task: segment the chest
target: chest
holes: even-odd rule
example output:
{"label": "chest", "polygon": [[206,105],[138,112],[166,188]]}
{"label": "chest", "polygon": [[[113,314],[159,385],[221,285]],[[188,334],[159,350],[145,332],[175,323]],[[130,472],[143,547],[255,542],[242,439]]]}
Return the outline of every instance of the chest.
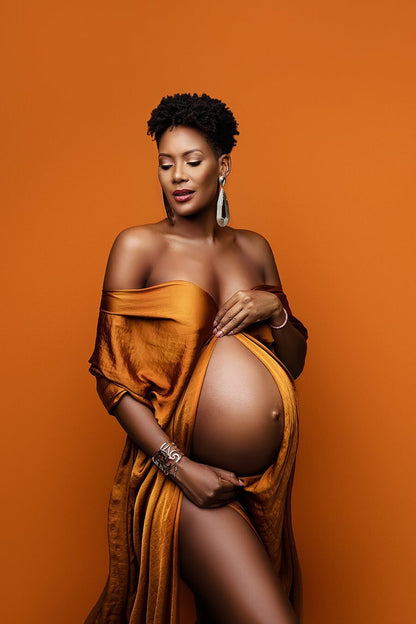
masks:
{"label": "chest", "polygon": [[243,252],[236,244],[214,247],[210,249],[178,245],[168,245],[164,252],[154,263],[146,285],[161,283],[172,280],[184,280],[196,283],[214,298],[213,299],[220,305],[228,299],[239,289],[249,289],[263,281],[263,276],[258,268]]}

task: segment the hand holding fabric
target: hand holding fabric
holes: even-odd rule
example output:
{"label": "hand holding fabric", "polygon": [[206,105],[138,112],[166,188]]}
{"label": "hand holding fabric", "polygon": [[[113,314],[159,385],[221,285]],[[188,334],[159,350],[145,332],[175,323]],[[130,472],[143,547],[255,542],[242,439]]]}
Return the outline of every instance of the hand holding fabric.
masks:
{"label": "hand holding fabric", "polygon": [[284,317],[283,307],[278,296],[271,292],[250,289],[244,290],[240,289],[221,306],[213,322],[214,327],[213,333],[218,336],[235,334],[252,324],[258,322],[268,319],[273,315],[275,319]]}
{"label": "hand holding fabric", "polygon": [[183,456],[178,464],[175,480],[181,488],[186,497],[199,507],[217,507],[225,504],[236,497],[236,495],[244,483],[231,471],[196,462],[185,456]]}

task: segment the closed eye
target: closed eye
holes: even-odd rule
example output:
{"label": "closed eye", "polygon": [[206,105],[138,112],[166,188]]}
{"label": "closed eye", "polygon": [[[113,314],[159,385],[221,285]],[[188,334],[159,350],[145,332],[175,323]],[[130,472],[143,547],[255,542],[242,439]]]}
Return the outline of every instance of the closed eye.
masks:
{"label": "closed eye", "polygon": [[[187,163],[189,165],[193,167],[195,167],[199,165],[202,161],[201,160],[199,161],[191,161]],[[161,169],[165,170],[169,169],[172,165],[170,164],[161,164],[160,167]]]}

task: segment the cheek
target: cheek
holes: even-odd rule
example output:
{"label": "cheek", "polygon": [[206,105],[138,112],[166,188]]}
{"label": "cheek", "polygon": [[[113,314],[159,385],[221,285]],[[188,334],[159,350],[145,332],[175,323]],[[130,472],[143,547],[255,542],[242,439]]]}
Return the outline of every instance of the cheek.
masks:
{"label": "cheek", "polygon": [[207,173],[205,173],[201,175],[199,182],[199,183],[204,189],[205,190],[211,194],[212,193],[216,191],[217,183],[217,179],[216,175],[211,172]]}

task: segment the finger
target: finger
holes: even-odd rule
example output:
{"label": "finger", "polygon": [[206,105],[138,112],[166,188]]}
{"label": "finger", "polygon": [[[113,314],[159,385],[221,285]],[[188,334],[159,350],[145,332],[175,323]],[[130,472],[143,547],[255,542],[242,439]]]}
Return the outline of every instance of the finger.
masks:
{"label": "finger", "polygon": [[224,303],[218,311],[216,316],[213,322],[214,327],[220,322],[226,312],[232,308],[235,305],[239,303],[240,305],[240,309],[247,303],[252,300],[252,292],[247,290],[239,289],[226,301]]}
{"label": "finger", "polygon": [[213,322],[213,326],[216,327],[221,320],[225,313],[236,303],[235,296],[235,295],[229,299],[221,306],[219,310],[218,310]]}
{"label": "finger", "polygon": [[225,314],[222,319],[214,329],[214,333],[221,331],[225,334],[225,329],[227,326],[227,331],[231,328],[237,324],[248,314],[247,310],[243,309],[240,305],[241,304],[237,304]]}
{"label": "finger", "polygon": [[226,302],[221,308],[218,312],[214,320],[213,325],[216,330],[218,330],[235,315],[242,310],[242,305],[240,301],[235,301],[234,303],[230,303]]}
{"label": "finger", "polygon": [[221,472],[217,472],[218,476],[222,479],[237,486],[240,486],[244,482],[236,476],[233,472],[229,471],[221,470]]}
{"label": "finger", "polygon": [[220,468],[215,468],[215,470],[218,476],[220,476],[220,477],[228,480],[232,480],[237,478],[236,474],[232,471]]}
{"label": "finger", "polygon": [[[241,291],[243,293],[239,298],[236,304],[227,311],[228,312],[223,313],[214,330],[226,333],[235,328],[232,323],[230,326],[230,323],[241,311],[252,320],[249,322],[255,322],[258,318],[257,308],[250,295]],[[238,320],[241,321],[241,315]]]}
{"label": "finger", "polygon": [[238,483],[232,483],[228,481],[222,481],[221,486],[220,484],[221,490],[218,491],[219,494],[224,492],[226,494],[234,492],[241,488],[242,484]]}
{"label": "finger", "polygon": [[243,311],[239,314],[222,328],[222,335],[229,335],[232,333],[236,333],[237,327],[241,326],[242,327],[248,326],[250,324],[249,319],[250,317],[246,311]]}
{"label": "finger", "polygon": [[242,331],[249,326],[251,322],[247,316],[246,318],[230,331],[227,332],[227,335],[234,335]]}

